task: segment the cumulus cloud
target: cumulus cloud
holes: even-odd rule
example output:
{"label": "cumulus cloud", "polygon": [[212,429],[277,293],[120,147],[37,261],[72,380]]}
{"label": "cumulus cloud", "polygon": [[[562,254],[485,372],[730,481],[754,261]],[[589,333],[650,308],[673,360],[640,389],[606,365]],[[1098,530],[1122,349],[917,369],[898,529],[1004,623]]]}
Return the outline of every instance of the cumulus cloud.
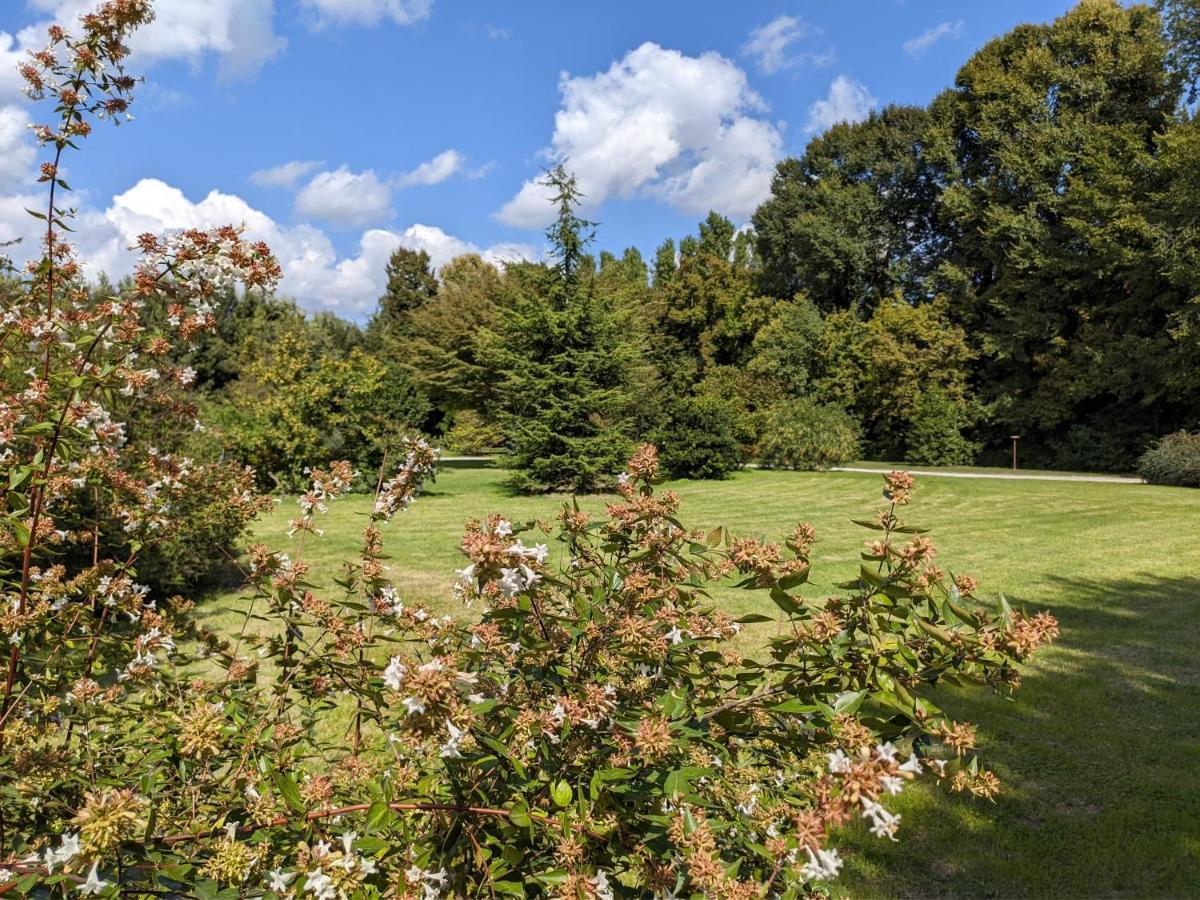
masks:
{"label": "cumulus cloud", "polygon": [[[743,69],[713,51],[694,58],[647,41],[603,72],[578,78],[564,74],[560,81],[562,104],[556,115],[552,143],[542,154],[551,161],[567,160],[591,209],[611,197],[653,196],[687,212],[698,213],[714,207],[735,218],[746,218],[768,193],[774,166],[782,154],[782,140],[777,127],[757,115],[767,111],[764,102],[749,86]],[[535,179],[528,181],[496,215],[504,223],[529,228],[545,225],[553,216],[546,189]]]}
{"label": "cumulus cloud", "polygon": [[392,180],[397,187],[404,187],[418,185],[435,185],[464,170],[466,159],[462,153],[453,149],[449,149],[419,165],[412,171],[400,174]]}
{"label": "cumulus cloud", "polygon": [[[197,63],[208,53],[217,54],[219,61],[219,73],[226,78],[235,78],[254,74],[286,46],[286,41],[274,33],[274,0],[172,0],[156,4],[156,19],[149,25],[137,31],[130,43],[135,62],[182,58]],[[68,26],[72,26],[80,15],[94,7],[96,0],[31,0],[30,7]]]}
{"label": "cumulus cloud", "polygon": [[288,162],[280,165],[256,171],[250,175],[248,180],[252,183],[262,187],[269,187],[291,189],[295,188],[299,181],[324,164],[320,161],[297,161]]}
{"label": "cumulus cloud", "polygon": [[319,173],[300,191],[295,200],[295,209],[301,216],[323,220],[339,225],[364,225],[390,217],[391,188],[370,169],[357,174],[343,166],[336,170]]}
{"label": "cumulus cloud", "polygon": [[429,17],[434,0],[303,0],[303,4],[315,13],[317,25],[334,24],[350,24],[375,25],[386,19],[398,25],[410,25]]}
{"label": "cumulus cloud", "polygon": [[[474,252],[498,264],[537,257],[536,249],[524,244],[500,244],[483,247],[456,237],[434,226],[415,224],[401,231],[366,229],[352,255],[340,255],[326,233],[310,224],[282,225],[235,195],[213,190],[199,202],[191,201],[181,190],[160,180],[146,178],[114,198],[106,210],[85,209],[80,212],[73,237],[90,277],[106,273],[115,279],[131,271],[135,257],[128,247],[143,232],[159,233],[186,228],[207,228],[225,224],[245,224],[249,238],[268,242],[285,272],[279,291],[311,311],[330,310],[352,318],[361,318],[371,311],[386,285],[386,261],[397,246],[426,250],[437,268],[461,253]],[[24,212],[24,207],[37,208],[45,198],[25,195],[0,198],[0,240],[22,237],[25,243],[9,250],[16,259],[27,258],[37,247],[39,224]]]}
{"label": "cumulus cloud", "polygon": [[25,109],[15,105],[0,106],[0,190],[8,189],[17,183],[26,182],[36,155],[35,148],[29,139],[28,126],[31,120]]}
{"label": "cumulus cloud", "polygon": [[845,75],[839,75],[831,84],[827,96],[814,102],[809,108],[809,118],[807,129],[810,132],[822,131],[836,124],[844,122],[854,123],[865,119],[878,102],[862,83]]}
{"label": "cumulus cloud", "polygon": [[956,21],[945,21],[927,30],[921,34],[904,42],[902,48],[906,54],[914,58],[920,57],[933,45],[945,39],[953,40],[960,37],[965,23],[961,20]]}
{"label": "cumulus cloud", "polygon": [[774,74],[782,70],[806,62],[818,65],[827,65],[833,61],[833,51],[821,53],[805,52],[797,54],[789,53],[790,46],[803,38],[816,33],[814,28],[797,17],[786,15],[780,15],[772,21],[753,30],[741,50],[742,54],[753,58],[761,71],[767,74]]}

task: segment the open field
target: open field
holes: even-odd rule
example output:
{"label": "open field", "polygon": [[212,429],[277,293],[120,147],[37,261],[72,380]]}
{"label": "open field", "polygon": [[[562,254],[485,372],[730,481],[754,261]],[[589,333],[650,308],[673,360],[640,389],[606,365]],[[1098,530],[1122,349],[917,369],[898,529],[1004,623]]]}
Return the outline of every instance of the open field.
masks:
{"label": "open field", "polygon": [[[1123,484],[1032,482],[928,478],[920,482],[908,519],[933,529],[943,567],[979,577],[986,595],[1001,590],[1014,605],[1050,609],[1061,621],[1062,637],[1027,669],[1022,689],[1011,699],[978,693],[945,692],[940,699],[954,716],[980,723],[981,754],[1006,784],[994,806],[930,788],[908,792],[896,806],[905,817],[898,844],[855,833],[839,839],[849,860],[840,887],[857,896],[1194,896],[1200,880],[1200,648],[1200,493],[1182,489]],[[684,522],[697,526],[724,525],[741,534],[779,538],[798,520],[810,521],[819,531],[813,574],[816,590],[853,576],[863,531],[848,521],[875,510],[882,481],[877,475],[746,471],[725,482],[677,482]],[[449,598],[454,569],[462,565],[455,550],[464,519],[496,510],[515,520],[552,517],[563,498],[513,498],[502,489],[503,472],[488,468],[447,468],[430,491],[392,525],[387,541],[394,575],[404,600],[425,600],[444,611],[460,614]],[[340,560],[354,555],[367,500],[352,496],[334,505],[322,523],[327,535],[304,549],[318,582],[329,583]],[[261,524],[256,537],[272,547],[287,548],[286,521],[294,508],[287,499],[277,515]],[[208,600],[209,622],[226,628],[240,625],[235,593]],[[719,598],[737,612],[775,612],[765,596],[732,592]],[[603,497],[580,500],[585,509],[602,510]]]}

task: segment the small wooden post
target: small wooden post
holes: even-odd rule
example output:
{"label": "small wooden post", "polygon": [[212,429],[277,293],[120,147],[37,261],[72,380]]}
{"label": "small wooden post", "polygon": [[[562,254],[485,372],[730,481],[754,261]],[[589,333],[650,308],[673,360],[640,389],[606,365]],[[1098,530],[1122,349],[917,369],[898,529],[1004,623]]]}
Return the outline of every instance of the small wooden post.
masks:
{"label": "small wooden post", "polygon": [[1012,468],[1015,472],[1018,467],[1017,457],[1018,443],[1021,437],[1020,435],[1009,435],[1012,442]]}

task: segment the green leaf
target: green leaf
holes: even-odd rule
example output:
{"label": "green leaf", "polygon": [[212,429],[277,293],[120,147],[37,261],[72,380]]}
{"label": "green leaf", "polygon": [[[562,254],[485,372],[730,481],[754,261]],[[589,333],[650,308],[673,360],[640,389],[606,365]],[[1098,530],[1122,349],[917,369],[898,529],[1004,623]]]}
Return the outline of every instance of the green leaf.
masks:
{"label": "green leaf", "polygon": [[518,800],[509,807],[509,819],[513,824],[523,828],[532,826],[532,819],[529,812],[528,804],[522,800]]}
{"label": "green leaf", "polygon": [[551,793],[552,798],[556,805],[560,807],[567,807],[571,802],[573,798],[573,792],[570,784],[564,780],[559,780],[552,786]]}
{"label": "green leaf", "polygon": [[305,812],[305,806],[300,794],[297,782],[290,774],[276,771],[273,776],[273,780],[285,802],[295,810],[301,812]]}
{"label": "green leaf", "polygon": [[783,590],[778,587],[773,587],[770,591],[770,599],[785,612],[793,615],[799,613],[800,607],[798,603],[788,594]]}
{"label": "green leaf", "polygon": [[368,832],[372,832],[378,830],[386,825],[392,819],[392,812],[388,805],[381,801],[375,801],[367,811],[364,828]]}

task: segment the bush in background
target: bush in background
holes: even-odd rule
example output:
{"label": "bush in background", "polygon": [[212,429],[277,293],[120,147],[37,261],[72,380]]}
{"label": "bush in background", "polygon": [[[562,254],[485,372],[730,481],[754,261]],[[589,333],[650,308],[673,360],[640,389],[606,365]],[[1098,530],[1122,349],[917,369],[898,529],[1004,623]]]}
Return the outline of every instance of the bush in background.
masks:
{"label": "bush in background", "polygon": [[963,431],[971,424],[969,409],[961,402],[952,401],[941,389],[935,388],[920,396],[914,406],[906,434],[907,448],[905,458],[908,462],[922,465],[943,466],[969,465],[975,462],[980,449],[979,444],[966,438]]}
{"label": "bush in background", "polygon": [[1186,431],[1180,431],[1163,437],[1139,458],[1138,473],[1149,483],[1179,486],[1200,487],[1200,433],[1193,434]]}
{"label": "bush in background", "polygon": [[763,416],[757,448],[757,458],[763,467],[805,470],[821,470],[848,462],[858,457],[860,451],[859,426],[846,411],[835,405],[817,403],[809,398],[779,402],[767,409]]}
{"label": "bush in background", "polygon": [[502,428],[496,423],[486,421],[481,414],[473,410],[462,410],[454,415],[452,425],[443,437],[442,444],[447,452],[468,455],[478,455],[497,452],[503,448],[504,437]]}
{"label": "bush in background", "polygon": [[729,405],[713,397],[700,396],[682,398],[674,402],[669,409],[667,419],[658,434],[656,442],[660,448],[662,464],[672,478],[721,479],[741,467],[741,449],[735,433],[736,426],[735,415]]}

